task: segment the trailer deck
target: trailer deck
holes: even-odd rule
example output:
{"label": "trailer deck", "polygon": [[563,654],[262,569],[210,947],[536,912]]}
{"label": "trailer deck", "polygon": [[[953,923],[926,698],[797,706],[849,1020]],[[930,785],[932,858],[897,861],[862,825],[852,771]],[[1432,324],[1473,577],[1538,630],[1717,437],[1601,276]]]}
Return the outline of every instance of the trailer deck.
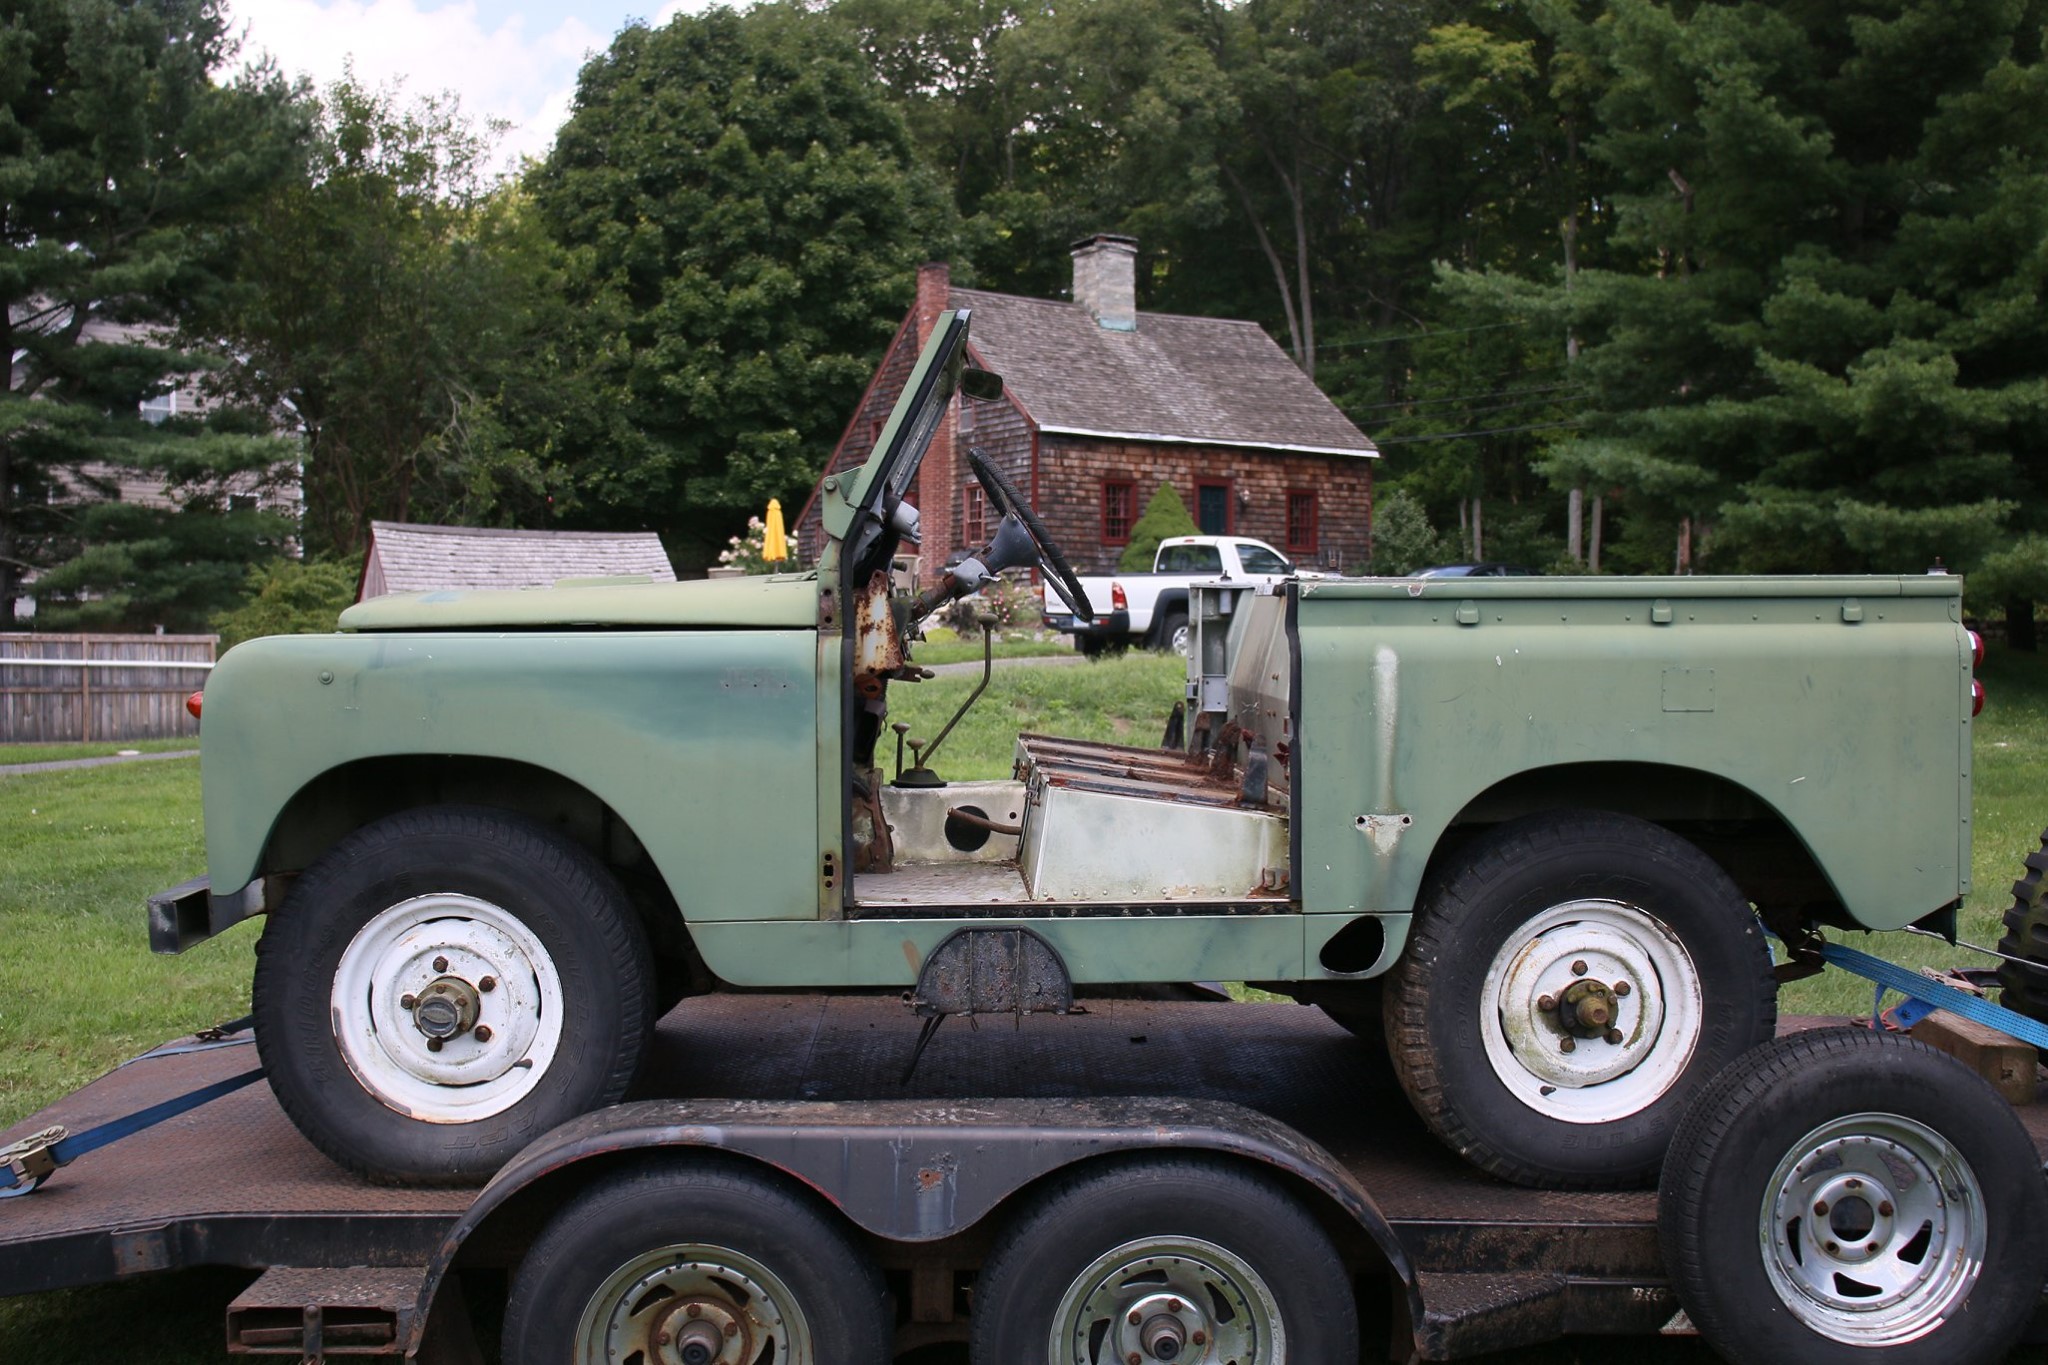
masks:
{"label": "trailer deck", "polygon": [[[1483,1176],[1440,1147],[1417,1122],[1381,1058],[1315,1010],[1294,1005],[1088,999],[1085,1014],[960,1022],[939,1032],[908,1085],[899,1083],[918,1023],[893,996],[720,995],[684,1002],[662,1021],[644,1094],[748,1099],[839,1101],[1152,1096],[1243,1105],[1286,1123],[1328,1150],[1377,1202],[1416,1265],[1428,1322],[1447,1351],[1459,1355],[1571,1333],[1630,1334],[1672,1330],[1678,1310],[1658,1259],[1655,1192],[1584,1193],[1525,1190]],[[0,1201],[0,1293],[26,1293],[190,1266],[411,1268],[424,1265],[474,1197],[471,1191],[375,1187],[336,1168],[299,1136],[261,1084],[214,1101],[129,1140],[79,1158],[32,1196]],[[232,1046],[138,1059],[0,1134],[0,1144],[58,1122],[75,1132],[257,1065],[254,1047]],[[2048,1102],[2020,1111],[2037,1144],[2048,1154]]]}

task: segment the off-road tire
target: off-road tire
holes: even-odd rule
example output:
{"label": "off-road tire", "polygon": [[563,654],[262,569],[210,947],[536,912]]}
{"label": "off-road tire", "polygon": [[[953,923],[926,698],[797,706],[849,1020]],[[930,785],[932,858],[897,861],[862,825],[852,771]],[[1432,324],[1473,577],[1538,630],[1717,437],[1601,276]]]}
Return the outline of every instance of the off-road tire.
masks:
{"label": "off-road tire", "polygon": [[[256,1042],[271,1085],[286,1115],[313,1144],[339,1164],[378,1183],[413,1185],[480,1184],[527,1143],[561,1122],[625,1097],[652,1033],[655,972],[642,925],[616,879],[584,848],[529,818],[486,808],[445,806],[401,812],[364,827],[337,843],[300,876],[259,939],[252,995]],[[526,1094],[506,1110],[472,1121],[436,1122],[410,1117],[377,1098],[355,1074],[336,1036],[332,1003],[337,967],[356,934],[385,910],[415,897],[452,893],[477,896],[512,915],[541,943],[560,982],[563,1006],[560,1036],[551,1060]]]}
{"label": "off-road tire", "polygon": [[2012,886],[2013,902],[2003,915],[2005,931],[1997,946],[2000,952],[2026,961],[2001,960],[1998,969],[2001,1004],[2038,1021],[2048,1022],[2048,831],[2044,831],[2040,846],[2024,858],[2025,872]]}
{"label": "off-road tire", "polygon": [[[1049,1339],[1061,1299],[1096,1260],[1113,1249],[1150,1239],[1195,1238],[1223,1247],[1250,1266],[1272,1291],[1286,1336],[1286,1362],[1339,1362],[1359,1359],[1359,1331],[1353,1289],[1338,1253],[1313,1214],[1290,1193],[1262,1174],[1217,1160],[1176,1156],[1113,1159],[1058,1178],[1034,1193],[1001,1233],[976,1281],[969,1354],[972,1365],[1046,1365]],[[1279,1356],[1255,1353],[1238,1365],[1275,1365]]]}
{"label": "off-road tire", "polygon": [[[1719,1073],[1695,1096],[1674,1135],[1660,1185],[1659,1232],[1663,1258],[1684,1309],[1711,1346],[1732,1363],[1797,1362],[1801,1365],[1933,1365],[2002,1359],[2032,1317],[2048,1267],[2048,1195],[2033,1142],[2013,1111],[1988,1083],[1951,1058],[1905,1036],[1831,1027],[1792,1034],[1751,1050]],[[1982,1192],[1987,1241],[1974,1283],[1918,1336],[1890,1343],[1848,1341],[1820,1332],[1793,1310],[1765,1267],[1778,1220],[1765,1212],[1777,1201],[1773,1171],[1825,1125],[1861,1114],[1888,1124],[1900,1116],[1925,1126],[1965,1159]],[[1912,1253],[1915,1228],[1890,1228],[1883,1256]],[[1897,1169],[1899,1147],[1887,1145],[1886,1164]],[[1821,1216],[1801,1202],[1802,1218]]]}
{"label": "off-road tire", "polygon": [[[1454,862],[1424,889],[1403,956],[1388,975],[1384,1019],[1393,1067],[1413,1106],[1440,1139],[1481,1169],[1518,1184],[1563,1189],[1640,1187],[1654,1182],[1672,1131],[1693,1094],[1729,1061],[1774,1034],[1777,994],[1769,950],[1749,906],[1725,871],[1690,842],[1642,819],[1604,811],[1556,811],[1509,821],[1459,847]],[[1481,1012],[1490,968],[1509,939],[1553,907],[1597,898],[1652,917],[1688,956],[1702,1002],[1690,1054],[1665,1063],[1680,1068],[1664,1090],[1627,1114],[1604,1122],[1569,1121],[1541,1112],[1509,1089],[1488,1053]]]}
{"label": "off-road tire", "polygon": [[506,1365],[617,1365],[577,1350],[584,1317],[618,1269],[665,1247],[705,1246],[737,1252],[772,1272],[791,1293],[812,1345],[808,1359],[775,1354],[776,1365],[829,1365],[833,1362],[886,1362],[893,1353],[893,1314],[882,1274],[839,1216],[813,1194],[765,1170],[713,1155],[642,1162],[604,1176],[556,1213],[529,1250],[512,1278],[503,1338]]}

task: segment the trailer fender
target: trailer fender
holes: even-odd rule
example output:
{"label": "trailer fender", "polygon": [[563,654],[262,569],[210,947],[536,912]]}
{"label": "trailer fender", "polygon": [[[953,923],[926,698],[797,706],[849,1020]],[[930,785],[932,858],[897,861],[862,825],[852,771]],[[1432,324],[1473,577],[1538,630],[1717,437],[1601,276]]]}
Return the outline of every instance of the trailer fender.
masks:
{"label": "trailer fender", "polygon": [[1325,1150],[1282,1122],[1236,1104],[1147,1097],[954,1101],[793,1102],[660,1100],[622,1104],[574,1119],[535,1141],[499,1172],[449,1231],[429,1263],[404,1343],[407,1356],[418,1352],[437,1292],[469,1241],[509,1204],[589,1162],[626,1153],[686,1149],[716,1150],[759,1161],[813,1188],[861,1230],[884,1239],[911,1243],[932,1242],[971,1227],[1022,1188],[1074,1162],[1109,1154],[1140,1151],[1211,1152],[1260,1163],[1307,1185],[1369,1238],[1400,1283],[1411,1323],[1424,1321],[1415,1268],[1390,1224],[1369,1193]]}

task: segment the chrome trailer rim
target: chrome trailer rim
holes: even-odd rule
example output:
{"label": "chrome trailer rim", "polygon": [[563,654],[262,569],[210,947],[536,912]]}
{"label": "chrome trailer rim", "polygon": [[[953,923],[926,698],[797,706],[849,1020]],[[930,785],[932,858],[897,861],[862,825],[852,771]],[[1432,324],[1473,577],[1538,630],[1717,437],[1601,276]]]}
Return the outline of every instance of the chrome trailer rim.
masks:
{"label": "chrome trailer rim", "polygon": [[1800,1322],[1831,1340],[1859,1347],[1882,1347],[1914,1341],[1937,1329],[1964,1303],[1983,1271],[1988,1217],[1981,1188],[1970,1165],[1953,1144],[1928,1126],[1896,1114],[1869,1112],[1842,1117],[1819,1126],[1791,1146],[1766,1185],[1758,1236],[1767,1276],[1782,1302]]}
{"label": "chrome trailer rim", "polygon": [[558,1051],[565,1019],[560,971],[541,941],[510,911],[472,895],[444,892],[410,898],[379,913],[356,934],[340,956],[331,988],[331,1021],[343,1058],[363,1089],[398,1113],[429,1123],[464,1123],[489,1117],[515,1106],[536,1088]]}
{"label": "chrome trailer rim", "polygon": [[1485,1054],[1499,1080],[1523,1105],[1551,1119],[1578,1124],[1605,1124],[1641,1112],[1673,1088],[1689,1064],[1703,1034],[1704,1001],[1696,965],[1676,934],[1657,917],[1633,904],[1607,899],[1581,899],[1554,905],[1520,926],[1500,947],[1488,969],[1478,1004]]}
{"label": "chrome trailer rim", "polygon": [[648,1365],[816,1365],[809,1326],[789,1285],[755,1259],[731,1248],[703,1244],[679,1244],[652,1251],[616,1269],[590,1298],[577,1326],[574,1365],[620,1365],[634,1359]]}
{"label": "chrome trailer rim", "polygon": [[1154,1365],[1159,1362],[1188,1365],[1279,1365],[1286,1360],[1286,1331],[1277,1300],[1262,1276],[1241,1257],[1221,1246],[1199,1238],[1166,1237],[1132,1240],[1102,1254],[1075,1278],[1058,1302],[1048,1343],[1049,1359],[1059,1365]]}

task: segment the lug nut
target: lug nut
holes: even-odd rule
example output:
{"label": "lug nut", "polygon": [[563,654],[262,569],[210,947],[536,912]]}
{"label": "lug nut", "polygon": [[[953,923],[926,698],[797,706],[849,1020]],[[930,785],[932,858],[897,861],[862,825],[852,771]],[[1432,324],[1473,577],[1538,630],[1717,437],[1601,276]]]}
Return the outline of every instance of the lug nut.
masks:
{"label": "lug nut", "polygon": [[494,990],[497,984],[493,976],[486,975],[481,978],[478,983],[478,989],[482,992],[488,993]]}
{"label": "lug nut", "polygon": [[1571,969],[1574,975],[1580,977],[1584,977],[1587,971],[1587,964],[1582,960],[1575,960],[1571,965]]}
{"label": "lug nut", "polygon": [[1624,997],[1630,994],[1632,989],[1631,983],[1625,979],[1614,983],[1613,992],[1617,997]]}
{"label": "lug nut", "polygon": [[1826,1216],[1829,1206],[1825,1201],[1817,1201],[1814,1206],[1814,1212],[1816,1216]]}
{"label": "lug nut", "polygon": [[1134,1351],[1129,1353],[1126,1358],[1127,1365],[1142,1365],[1142,1358],[1138,1352]]}
{"label": "lug nut", "polygon": [[1575,1051],[1575,1040],[1571,1037],[1565,1037],[1560,1042],[1560,1047],[1561,1051],[1568,1053]]}
{"label": "lug nut", "polygon": [[1141,1322],[1142,1316],[1140,1310],[1134,1309],[1129,1313],[1127,1321],[1131,1325],[1137,1325]]}
{"label": "lug nut", "polygon": [[1538,998],[1537,1005],[1539,1011],[1546,1013],[1554,1012],[1557,1008],[1557,1002],[1554,996],[1546,994]]}
{"label": "lug nut", "polygon": [[1882,1216],[1888,1217],[1892,1215],[1894,1211],[1893,1206],[1890,1201],[1881,1201],[1877,1207],[1877,1212]]}
{"label": "lug nut", "polygon": [[1619,1029],[1611,1028],[1604,1033],[1604,1041],[1611,1045],[1620,1045],[1623,1041],[1623,1035]]}
{"label": "lug nut", "polygon": [[1852,1177],[1845,1181],[1846,1187],[1852,1190],[1856,1190],[1862,1188],[1862,1183],[1860,1179]]}
{"label": "lug nut", "polygon": [[1840,1249],[1838,1244],[1832,1240],[1825,1243],[1824,1248],[1829,1254],[1838,1254]]}
{"label": "lug nut", "polygon": [[701,1305],[694,1303],[686,1305],[685,1312],[687,1317],[693,1319],[699,1318],[702,1314],[702,1309]]}
{"label": "lug nut", "polygon": [[1866,1249],[1868,1253],[1875,1254],[1882,1250],[1881,1243],[1873,1241],[1868,1244]]}
{"label": "lug nut", "polygon": [[1175,1313],[1183,1311],[1183,1303],[1177,1298],[1170,1298],[1167,1305],[1169,1311]]}
{"label": "lug nut", "polygon": [[1205,1332],[1198,1329],[1191,1334],[1190,1340],[1192,1344],[1199,1347],[1205,1345],[1207,1340]]}
{"label": "lug nut", "polygon": [[655,1335],[654,1340],[657,1345],[665,1346],[670,1343],[671,1337],[668,1331],[665,1328],[658,1331]]}
{"label": "lug nut", "polygon": [[442,1039],[437,1037],[428,1037],[426,1045],[430,1052],[439,1053],[443,1048],[444,1044]]}
{"label": "lug nut", "polygon": [[436,972],[445,973],[449,967],[448,959],[444,956],[437,956],[433,962],[433,968]]}
{"label": "lug nut", "polygon": [[401,1008],[409,1011],[415,1008],[417,1004],[417,998],[412,994],[408,993],[401,996],[400,1003]]}
{"label": "lug nut", "polygon": [[493,1035],[490,1026],[483,1024],[478,1024],[473,1031],[474,1036],[478,1042],[486,1043],[490,1041]]}

